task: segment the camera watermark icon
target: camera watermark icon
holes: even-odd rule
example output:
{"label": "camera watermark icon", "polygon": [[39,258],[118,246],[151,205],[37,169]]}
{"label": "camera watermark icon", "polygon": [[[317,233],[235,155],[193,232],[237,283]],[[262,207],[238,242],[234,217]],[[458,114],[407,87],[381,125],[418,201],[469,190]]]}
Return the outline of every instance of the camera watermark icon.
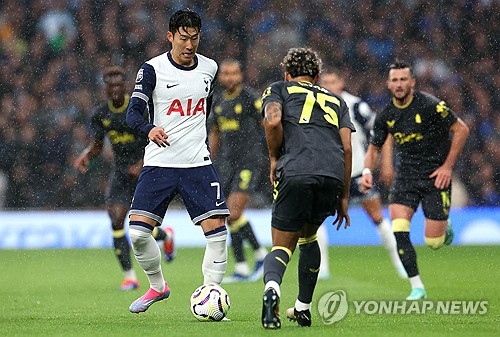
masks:
{"label": "camera watermark icon", "polygon": [[[412,301],[382,300],[378,301],[372,300],[367,301],[351,301],[354,308],[354,314],[376,315],[421,315],[429,313],[440,315],[485,315],[488,311],[488,301],[441,300],[439,301]],[[341,290],[326,293],[321,297],[318,303],[318,312],[324,324],[329,325],[341,321],[346,315],[349,309],[349,305],[345,291]]]}
{"label": "camera watermark icon", "polygon": [[341,320],[346,316],[348,309],[347,294],[342,290],[337,290],[339,291],[329,292],[323,295],[320,299],[318,303],[318,310],[324,324],[328,325],[332,324]]}

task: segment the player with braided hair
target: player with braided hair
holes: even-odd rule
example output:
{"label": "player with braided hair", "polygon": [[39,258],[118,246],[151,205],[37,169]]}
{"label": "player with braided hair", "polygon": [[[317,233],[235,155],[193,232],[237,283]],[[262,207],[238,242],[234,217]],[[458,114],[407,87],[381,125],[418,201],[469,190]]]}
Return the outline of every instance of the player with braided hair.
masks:
{"label": "player with braided hair", "polygon": [[299,283],[298,297],[293,308],[287,309],[287,317],[296,321],[301,326],[311,326],[311,304],[320,265],[320,254],[316,231],[328,216],[338,214],[333,224],[338,223],[337,230],[345,220],[345,228],[349,227],[348,203],[351,167],[351,133],[354,129],[347,106],[342,98],[317,85],[322,62],[314,50],[303,48],[291,48],[282,63],[285,73],[285,81],[275,82],[264,91],[263,98],[264,125],[270,160],[270,180],[274,187],[274,199],[272,213],[272,249],[264,261],[264,276],[265,290],[263,298],[262,317],[263,328],[276,329],[281,327],[279,311],[280,293],[280,285],[288,263],[298,243],[300,252],[298,265]]}

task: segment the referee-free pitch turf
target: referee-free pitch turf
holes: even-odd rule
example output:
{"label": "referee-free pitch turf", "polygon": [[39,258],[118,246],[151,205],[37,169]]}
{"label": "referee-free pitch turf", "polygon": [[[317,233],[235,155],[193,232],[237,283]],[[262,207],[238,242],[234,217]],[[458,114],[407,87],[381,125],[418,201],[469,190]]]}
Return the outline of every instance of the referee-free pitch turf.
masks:
{"label": "referee-free pitch turf", "polygon": [[[171,298],[154,304],[147,312],[138,315],[128,312],[128,305],[147,290],[148,284],[145,276],[135,263],[141,287],[137,291],[121,292],[118,287],[122,280],[122,274],[111,249],[102,250],[48,250],[0,251],[0,336],[239,336],[378,336],[451,336],[500,336],[500,269],[500,246],[454,246],[435,251],[422,247],[417,247],[419,265],[430,301],[487,301],[487,313],[482,315],[440,314],[429,312],[422,314],[377,314],[357,313],[351,301],[403,300],[410,292],[408,281],[399,279],[383,247],[330,247],[331,278],[327,281],[319,281],[315,292],[312,313],[313,325],[309,328],[300,328],[285,318],[285,310],[294,304],[297,292],[297,250],[289,264],[282,287],[281,307],[282,329],[273,331],[263,330],[260,321],[263,286],[263,281],[223,285],[231,299],[230,322],[198,322],[192,315],[189,308],[190,294],[202,283],[201,264],[204,249],[198,248],[179,248],[173,263],[163,263],[163,270],[171,288]],[[349,309],[345,318],[333,324],[325,325],[318,312],[317,304],[322,294],[342,289],[347,295]],[[232,272],[231,255],[227,273]],[[251,251],[247,250],[247,256],[252,257]]]}

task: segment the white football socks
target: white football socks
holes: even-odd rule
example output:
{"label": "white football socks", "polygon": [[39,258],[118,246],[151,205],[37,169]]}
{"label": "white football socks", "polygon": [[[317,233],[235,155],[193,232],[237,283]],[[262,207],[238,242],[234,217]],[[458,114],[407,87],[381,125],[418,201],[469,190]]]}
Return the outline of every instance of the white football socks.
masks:
{"label": "white football socks", "polygon": [[419,288],[425,289],[423,288],[425,288],[420,276],[421,275],[417,275],[413,277],[408,278],[412,287],[412,289]]}
{"label": "white football socks", "polygon": [[276,292],[279,298],[281,296],[280,291],[280,285],[275,281],[268,281],[265,285],[265,291],[270,288],[273,288]]}
{"label": "white football socks", "polygon": [[397,251],[397,245],[395,237],[393,232],[391,223],[388,219],[384,218],[382,222],[377,225],[377,229],[380,235],[383,245],[388,252],[392,262],[395,268],[397,269],[399,268],[404,269],[401,261]]}
{"label": "white football socks", "polygon": [[260,261],[264,260],[268,252],[266,248],[265,247],[261,247],[255,251],[254,252],[254,256],[256,261]]}
{"label": "white football socks", "polygon": [[131,240],[134,253],[137,261],[144,271],[149,279],[150,287],[156,291],[163,292],[165,287],[165,280],[162,274],[161,263],[161,253],[157,243],[151,234],[151,231],[145,228],[135,229],[137,228],[129,228],[129,235]]}
{"label": "white football socks", "polygon": [[317,234],[317,239],[321,254],[320,273],[324,273],[325,275],[329,275],[329,254],[328,250],[329,248],[327,231],[325,225],[321,225],[318,229]]}
{"label": "white football socks", "polygon": [[235,263],[235,267],[234,269],[235,273],[239,274],[246,277],[250,275],[251,272],[248,263],[245,261],[241,262],[239,262]]}
{"label": "white football socks", "polygon": [[204,277],[204,284],[212,283],[219,284],[221,283],[225,273],[227,265],[227,247],[226,243],[227,239],[227,231],[224,225],[224,228],[218,229],[205,233],[207,243],[204,257],[202,265],[202,270]]}
{"label": "white football socks", "polygon": [[125,277],[126,279],[135,280],[136,282],[137,278],[137,277],[134,269],[132,267],[131,269],[124,271]]}
{"label": "white football socks", "polygon": [[300,301],[297,299],[294,306],[297,311],[311,310],[311,303],[304,303]]}

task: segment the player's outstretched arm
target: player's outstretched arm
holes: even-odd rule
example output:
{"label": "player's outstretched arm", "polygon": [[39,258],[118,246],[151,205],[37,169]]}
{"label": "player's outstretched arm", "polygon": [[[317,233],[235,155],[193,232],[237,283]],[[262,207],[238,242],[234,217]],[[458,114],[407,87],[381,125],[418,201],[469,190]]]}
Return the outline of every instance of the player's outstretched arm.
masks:
{"label": "player's outstretched arm", "polygon": [[469,134],[469,127],[459,118],[450,128],[450,130],[453,134],[450,150],[444,163],[429,176],[430,180],[435,178],[434,186],[439,189],[447,188],[451,182],[452,170],[455,164]]}

